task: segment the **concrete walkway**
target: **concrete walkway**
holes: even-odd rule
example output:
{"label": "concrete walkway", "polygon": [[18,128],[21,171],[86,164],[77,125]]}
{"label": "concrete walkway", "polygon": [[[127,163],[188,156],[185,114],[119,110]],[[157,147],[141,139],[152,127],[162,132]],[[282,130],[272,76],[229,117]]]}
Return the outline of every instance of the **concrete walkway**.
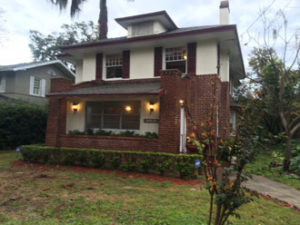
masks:
{"label": "concrete walkway", "polygon": [[257,191],[260,193],[271,196],[271,197],[287,203],[289,203],[296,206],[296,207],[300,208],[300,191],[291,187],[288,186],[261,176],[256,175],[252,175],[252,179],[250,179],[243,185],[247,188],[253,191]]}

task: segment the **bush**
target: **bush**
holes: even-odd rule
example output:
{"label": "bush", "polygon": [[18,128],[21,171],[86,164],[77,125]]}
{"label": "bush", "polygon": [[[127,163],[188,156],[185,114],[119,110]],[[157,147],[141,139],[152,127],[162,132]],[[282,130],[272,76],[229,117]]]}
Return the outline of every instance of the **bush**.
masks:
{"label": "bush", "polygon": [[295,157],[291,160],[290,169],[292,171],[300,175],[300,155],[296,157]]}
{"label": "bush", "polygon": [[32,144],[44,143],[46,124],[47,117],[47,113],[45,109],[35,105],[23,103],[12,103],[8,102],[0,101],[0,149],[14,148],[21,145]]}
{"label": "bush", "polygon": [[21,146],[21,151],[24,161],[35,163],[42,163],[53,164],[82,166],[102,168],[113,169],[118,169],[120,168],[127,171],[133,171],[165,175],[164,174],[172,175],[179,174],[181,178],[188,178],[193,177],[196,171],[194,164],[195,160],[199,158],[199,155],[182,155],[166,153],[148,152],[121,151],[111,150],[84,149],[74,148],[61,148],[45,146],[31,145]]}
{"label": "bush", "polygon": [[146,132],[146,134],[145,135],[141,135],[136,133],[133,131],[128,131],[130,130],[120,132],[118,133],[113,133],[112,131],[98,130],[94,132],[92,129],[88,129],[85,131],[73,130],[68,132],[68,134],[73,135],[88,135],[105,136],[115,136],[132,137],[136,137],[153,138],[158,138],[158,137],[157,133],[153,132]]}

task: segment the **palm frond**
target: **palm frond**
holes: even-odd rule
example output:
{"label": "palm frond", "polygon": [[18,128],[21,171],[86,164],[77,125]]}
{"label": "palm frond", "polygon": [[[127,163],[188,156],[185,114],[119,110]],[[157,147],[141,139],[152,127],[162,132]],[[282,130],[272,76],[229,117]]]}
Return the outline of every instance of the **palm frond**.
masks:
{"label": "palm frond", "polygon": [[52,3],[59,6],[60,10],[65,9],[67,6],[68,0],[50,0],[51,2]]}
{"label": "palm frond", "polygon": [[80,5],[87,0],[72,0],[71,5],[71,9],[70,11],[72,19],[74,17],[76,13],[80,12]]}

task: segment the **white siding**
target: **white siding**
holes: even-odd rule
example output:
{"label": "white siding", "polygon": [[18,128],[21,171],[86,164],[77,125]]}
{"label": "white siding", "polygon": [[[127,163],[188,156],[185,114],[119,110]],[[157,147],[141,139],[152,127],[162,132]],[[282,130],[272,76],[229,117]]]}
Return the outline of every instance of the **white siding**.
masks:
{"label": "white siding", "polygon": [[223,52],[221,52],[220,55],[220,75],[221,81],[228,81],[230,80],[229,75],[229,68],[230,70],[229,61],[229,55],[227,53]]}
{"label": "white siding", "polygon": [[152,78],[154,77],[154,48],[147,48],[149,49],[132,50],[130,53],[130,79]]}
{"label": "white siding", "polygon": [[81,82],[95,80],[96,78],[96,55],[92,54],[93,55],[86,55],[83,60],[82,74],[82,78]]}
{"label": "white siding", "polygon": [[79,83],[82,82],[83,76],[83,65],[82,61],[78,61],[77,63],[76,61],[76,70],[75,83]]}
{"label": "white siding", "polygon": [[67,113],[66,128],[66,132],[67,132],[75,130],[84,131],[85,127],[85,103],[86,102],[82,101],[78,104],[78,110],[77,112],[73,112],[72,109],[73,102],[72,101],[68,101],[67,104]]}
{"label": "white siding", "polygon": [[198,75],[213,74],[217,74],[217,43],[214,41],[208,41],[206,42],[198,42],[197,45],[197,51],[196,60],[197,58],[196,65],[196,74]]}
{"label": "white siding", "polygon": [[161,33],[166,31],[165,27],[159,22],[157,21],[154,22],[153,33],[156,34]]}

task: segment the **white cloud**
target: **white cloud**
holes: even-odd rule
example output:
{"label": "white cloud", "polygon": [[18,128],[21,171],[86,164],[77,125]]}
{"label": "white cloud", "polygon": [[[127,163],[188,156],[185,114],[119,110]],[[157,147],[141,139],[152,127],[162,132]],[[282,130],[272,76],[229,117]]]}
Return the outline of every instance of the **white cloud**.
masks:
{"label": "white cloud", "polygon": [[[58,8],[50,3],[50,0],[11,0],[9,1],[2,1],[0,6],[5,12],[6,26],[11,34],[3,33],[10,38],[9,42],[5,43],[5,47],[2,46],[0,50],[0,64],[7,62],[17,63],[32,60],[30,50],[28,47],[29,39],[28,41],[29,30],[34,29],[46,34],[59,30],[62,24],[78,21],[86,21],[91,20],[97,23],[99,12],[99,0],[88,0],[81,7],[82,11],[71,21],[68,9],[60,12]],[[114,18],[162,10],[166,10],[178,26],[195,26],[211,24],[216,24],[219,20],[219,4],[220,0],[189,0],[185,1],[179,0],[137,0],[133,1],[127,0],[108,0],[109,31],[108,36],[113,37],[126,35],[126,31],[114,21]],[[245,60],[247,55],[255,44],[252,39],[249,42],[249,36],[245,31],[255,20],[259,14],[259,11],[274,2],[269,12],[274,14],[276,10],[285,7],[291,27],[294,29],[299,27],[298,18],[299,20],[298,12],[300,8],[300,0],[230,0],[231,22],[238,25],[239,30],[239,34],[244,34],[241,41]],[[248,30],[252,35],[261,32],[261,27],[257,22]],[[10,54],[19,48],[18,54]],[[247,47],[243,43],[248,43]]]}

